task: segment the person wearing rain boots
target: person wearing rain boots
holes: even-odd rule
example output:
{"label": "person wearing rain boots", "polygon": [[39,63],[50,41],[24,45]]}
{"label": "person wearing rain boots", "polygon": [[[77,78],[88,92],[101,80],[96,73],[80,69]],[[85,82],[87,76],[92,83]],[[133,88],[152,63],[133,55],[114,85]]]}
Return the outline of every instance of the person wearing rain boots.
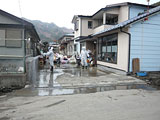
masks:
{"label": "person wearing rain boots", "polygon": [[53,72],[53,68],[54,64],[53,61],[54,61],[53,57],[54,55],[53,51],[53,47],[50,47],[49,51],[46,53],[41,52],[42,55],[44,56],[48,56],[49,57],[50,67],[50,71]]}
{"label": "person wearing rain boots", "polygon": [[89,56],[85,48],[86,47],[82,47],[81,54],[81,60],[82,68],[83,70],[85,66],[86,70],[88,65],[87,60],[88,55]]}

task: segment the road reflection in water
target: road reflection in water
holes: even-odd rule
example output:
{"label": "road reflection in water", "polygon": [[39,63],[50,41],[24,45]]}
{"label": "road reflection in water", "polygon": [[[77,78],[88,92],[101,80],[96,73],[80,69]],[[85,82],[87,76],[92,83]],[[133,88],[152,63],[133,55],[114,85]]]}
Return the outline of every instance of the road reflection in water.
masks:
{"label": "road reflection in water", "polygon": [[152,90],[156,90],[156,89],[151,87],[146,84],[137,84],[119,85],[113,85],[103,86],[105,85],[97,86],[83,86],[76,88],[78,87],[72,87],[66,88],[68,87],[62,87],[57,81],[58,76],[63,75],[61,74],[67,73],[71,75],[71,76],[82,77],[80,76],[87,77],[96,77],[108,74],[110,74],[110,72],[106,73],[98,71],[97,68],[92,67],[94,68],[84,69],[78,68],[73,65],[71,65],[67,64],[55,69],[54,70],[53,74],[48,68],[40,69],[38,73],[35,78],[32,82],[30,87],[16,91],[12,93],[15,96],[48,96],[59,95],[78,94],[92,93],[99,92],[107,91],[112,90],[117,90],[136,89],[143,89]]}

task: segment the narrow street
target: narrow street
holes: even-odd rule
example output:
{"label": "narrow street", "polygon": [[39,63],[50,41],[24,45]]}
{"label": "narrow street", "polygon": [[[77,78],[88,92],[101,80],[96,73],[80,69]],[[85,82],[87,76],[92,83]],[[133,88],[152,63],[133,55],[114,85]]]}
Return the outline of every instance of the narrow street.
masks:
{"label": "narrow street", "polygon": [[96,67],[90,67],[87,69],[83,69],[79,68],[74,64],[63,64],[59,67],[55,66],[53,74],[49,69],[49,66],[45,66],[39,70],[36,76],[34,81],[29,81],[32,83],[29,85],[25,85],[27,86],[23,89],[15,91],[10,94],[12,96],[47,96],[73,94],[90,93],[101,92],[111,90],[119,90],[134,89],[138,88],[149,89],[155,89],[150,87],[149,87],[145,82],[136,78],[124,75],[114,73],[110,72],[109,71],[105,72],[99,70],[98,71]]}
{"label": "narrow street", "polygon": [[27,86],[23,89],[14,91],[3,96],[0,96],[0,120],[52,120],[50,119],[59,120],[102,120],[106,119],[111,120],[123,120],[127,119],[132,120],[159,120],[160,116],[160,105],[159,101],[160,97],[160,92],[153,88],[148,86],[142,81],[132,77],[118,74],[110,72],[104,72],[100,71],[95,68],[91,68],[85,69],[77,68],[75,65],[65,64],[55,68],[53,74],[49,70],[47,65],[42,69],[40,69],[36,79],[32,83],[30,86]]}
{"label": "narrow street", "polygon": [[160,1],[156,0],[118,0],[118,2],[115,0],[110,1],[102,0],[89,1],[85,0],[77,0],[76,2],[72,0],[63,1],[57,0],[37,0],[32,1],[22,0],[2,0],[0,6],[1,6],[0,13],[0,120],[160,120],[160,27]]}

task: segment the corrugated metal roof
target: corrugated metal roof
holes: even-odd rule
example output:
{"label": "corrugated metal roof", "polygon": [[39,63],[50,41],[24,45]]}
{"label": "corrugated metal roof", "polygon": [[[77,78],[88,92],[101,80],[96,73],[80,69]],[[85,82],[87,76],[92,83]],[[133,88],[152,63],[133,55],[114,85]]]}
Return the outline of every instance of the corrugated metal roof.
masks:
{"label": "corrugated metal roof", "polygon": [[160,11],[160,6],[157,7],[150,10],[149,11],[148,13],[145,13],[141,15],[135,17],[123,22],[113,26],[109,28],[105,29],[102,31],[96,33],[91,36],[93,36],[105,33],[106,32],[108,32],[116,29],[125,27],[126,26],[139,20],[146,17],[151,15],[155,13]]}

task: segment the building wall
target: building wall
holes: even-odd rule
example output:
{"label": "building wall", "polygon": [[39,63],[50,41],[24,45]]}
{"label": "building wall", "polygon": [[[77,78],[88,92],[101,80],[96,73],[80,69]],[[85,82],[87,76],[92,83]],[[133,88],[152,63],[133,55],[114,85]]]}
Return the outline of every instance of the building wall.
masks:
{"label": "building wall", "polygon": [[[63,37],[63,39],[61,39],[62,44],[64,42],[66,42],[68,43],[62,45],[66,48],[60,51],[62,54],[69,55],[71,54],[69,50],[69,47],[71,43],[73,43],[73,49],[74,47],[74,41],[72,42],[68,42],[67,41],[67,39],[71,39],[70,40],[74,38],[70,36],[67,36]],[[74,53],[74,48],[73,51]]]}
{"label": "building wall", "polygon": [[[21,47],[7,47],[6,44],[6,42],[12,42],[14,44],[15,40],[13,39],[11,39],[8,41],[5,40],[9,40],[6,38],[2,38],[6,41],[5,42],[5,44],[2,45],[1,43],[0,48],[0,72],[3,73],[17,73],[21,72],[20,73],[24,72],[24,57],[25,53],[24,48],[24,30],[20,29],[21,32],[22,30],[22,38],[20,38],[21,40]],[[1,34],[0,38],[4,36],[3,35],[6,36],[6,30],[12,30],[11,34],[10,32],[9,34],[12,36],[14,36],[14,30],[18,30],[16,29],[11,29],[9,28],[5,29],[7,28],[3,29],[5,28],[0,28],[0,36]]]}
{"label": "building wall", "polygon": [[139,6],[130,6],[129,10],[130,9],[129,17],[132,18],[138,15],[138,13],[144,12],[144,10],[147,10],[147,7]]}
{"label": "building wall", "polygon": [[[24,54],[24,50],[23,45],[24,47],[24,41],[21,41],[21,47],[6,47],[6,42],[5,40],[5,44],[4,45],[0,44],[0,55],[16,55],[23,56]],[[6,30],[13,30],[11,31],[15,32],[13,31],[18,29],[14,29],[6,28],[8,29],[0,28],[0,35],[4,34],[5,37],[6,35]],[[24,40],[24,36],[23,31],[22,29],[19,30],[22,30],[22,38],[20,39]],[[15,40],[14,39],[10,39],[9,43],[11,40],[11,42]],[[7,40],[7,38],[3,38],[3,39]],[[1,39],[1,35],[0,37]]]}
{"label": "building wall", "polygon": [[97,33],[98,32],[103,31],[105,29],[112,27],[114,25],[102,25],[98,27],[97,26],[94,30],[93,28],[93,34]]}
{"label": "building wall", "polygon": [[105,12],[103,13],[114,14],[118,14],[119,12],[119,8],[116,8],[108,10]]}
{"label": "building wall", "polygon": [[67,55],[71,56],[72,55],[74,54],[74,41],[70,41],[69,43],[68,41],[67,48]]}
{"label": "building wall", "polygon": [[76,49],[75,54],[80,54],[80,42],[74,42],[75,46],[76,44]]}
{"label": "building wall", "polygon": [[119,32],[118,35],[118,51],[117,60],[117,64],[107,63],[108,62],[97,61],[98,64],[103,65],[105,66],[114,68],[122,70],[127,72],[128,66],[128,50],[129,36],[127,34]]}
{"label": "building wall", "polygon": [[127,6],[121,6],[119,10],[118,23],[120,23],[124,21],[128,20],[129,14],[129,7]]}
{"label": "building wall", "polygon": [[92,53],[95,49],[95,45],[93,41],[87,41],[86,44],[86,51],[88,49],[92,51]]}
{"label": "building wall", "polygon": [[97,27],[98,25],[98,20],[93,20],[93,29]]}
{"label": "building wall", "polygon": [[[88,29],[88,21],[92,21],[92,19],[85,19],[87,18],[84,19],[83,17],[82,22],[82,35],[80,36],[87,36],[93,33],[93,29]],[[92,24],[93,24],[93,23],[92,22]]]}
{"label": "building wall", "polygon": [[143,71],[160,71],[160,21],[160,14],[158,14],[151,17],[149,17],[149,20],[144,22],[137,22],[135,25],[134,23],[130,29],[130,32],[132,37],[131,38],[131,49],[130,70],[132,70],[132,59],[135,58],[139,58],[140,60],[140,70]]}
{"label": "building wall", "polygon": [[75,39],[76,38],[82,35],[81,34],[80,31],[81,33],[81,18],[77,18],[77,21],[79,21],[78,27],[79,25],[78,29],[79,28],[77,31],[73,31],[75,32],[74,35]]}

